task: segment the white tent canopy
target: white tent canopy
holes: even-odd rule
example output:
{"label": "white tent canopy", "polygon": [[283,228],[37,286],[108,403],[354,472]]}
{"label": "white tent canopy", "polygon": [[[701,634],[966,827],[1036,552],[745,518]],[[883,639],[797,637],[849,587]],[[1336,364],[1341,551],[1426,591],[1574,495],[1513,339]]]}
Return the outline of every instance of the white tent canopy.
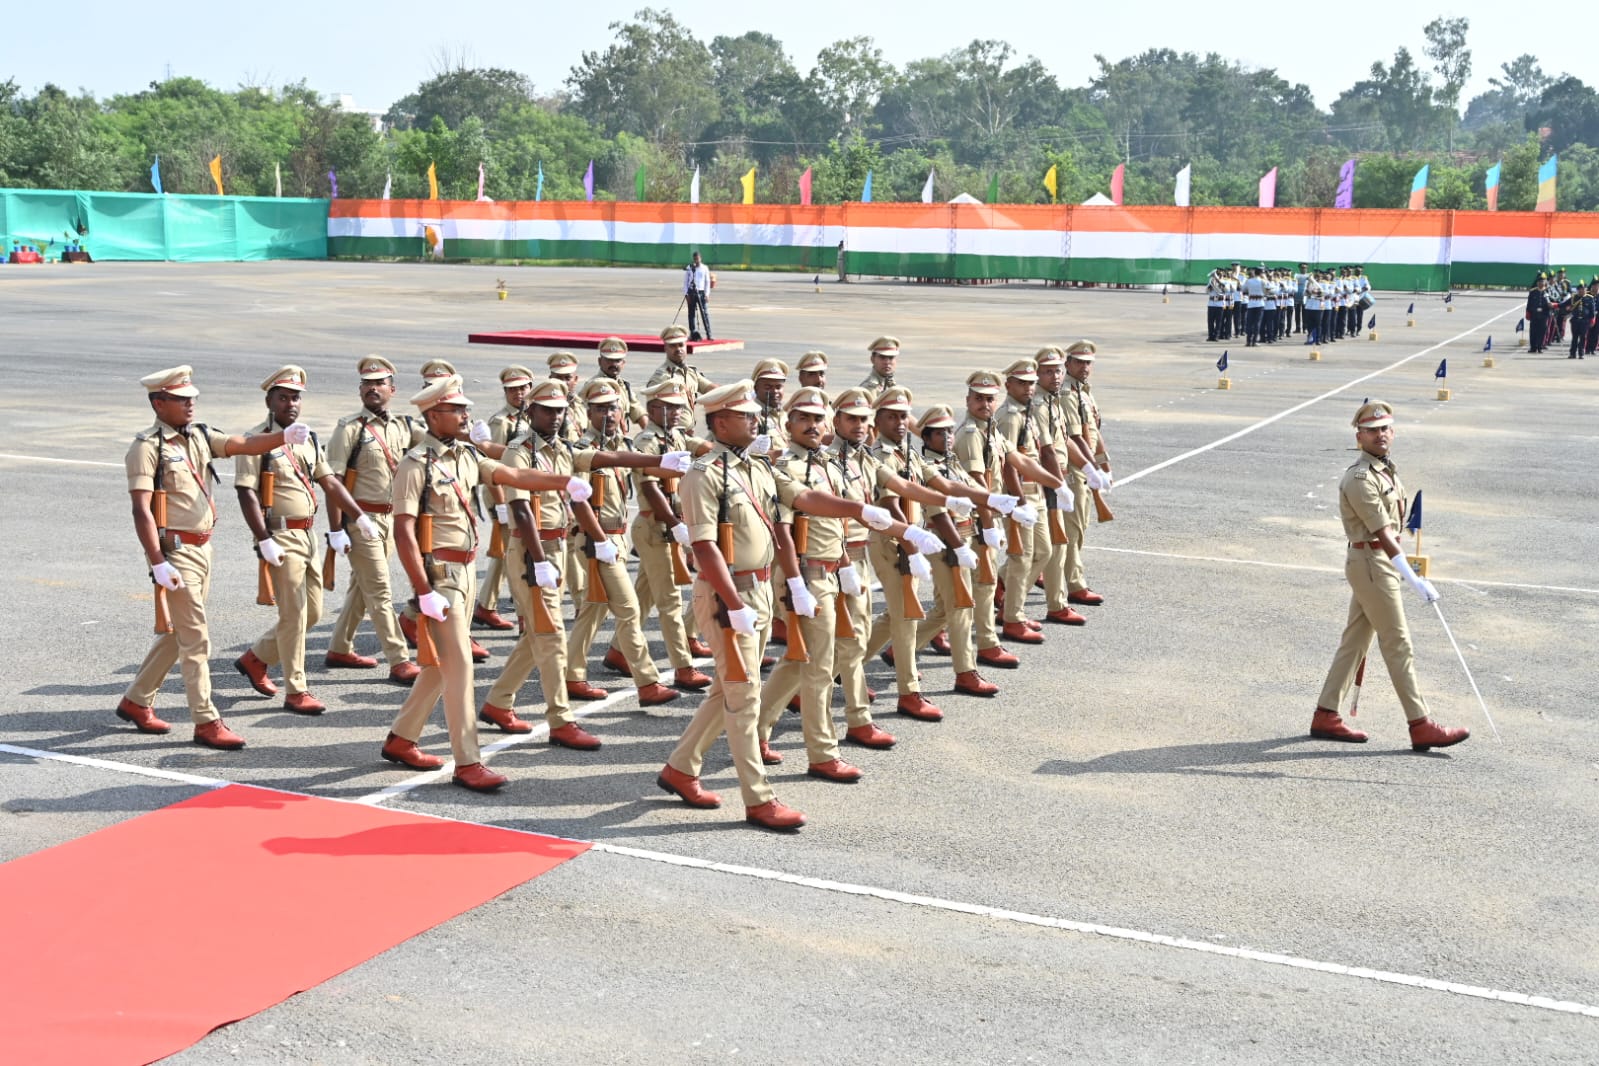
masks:
{"label": "white tent canopy", "polygon": [[1114,201],[1103,194],[1096,192],[1093,196],[1083,202],[1083,206],[1115,206]]}
{"label": "white tent canopy", "polygon": [[969,194],[963,192],[951,199],[948,203],[959,204],[974,204],[981,205],[982,201]]}

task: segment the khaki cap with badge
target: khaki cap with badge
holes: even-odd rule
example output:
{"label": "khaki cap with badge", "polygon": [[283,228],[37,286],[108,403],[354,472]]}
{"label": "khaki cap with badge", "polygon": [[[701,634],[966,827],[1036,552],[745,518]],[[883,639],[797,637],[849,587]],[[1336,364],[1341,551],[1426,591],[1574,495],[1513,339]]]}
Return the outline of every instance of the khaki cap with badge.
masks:
{"label": "khaki cap with badge", "polygon": [[1393,409],[1389,403],[1378,401],[1372,401],[1364,404],[1358,409],[1351,423],[1356,429],[1372,429],[1394,424]]}
{"label": "khaki cap with badge", "polygon": [[775,378],[786,380],[790,371],[788,365],[779,359],[773,358],[766,358],[757,363],[751,377],[756,380],[767,378]]}
{"label": "khaki cap with badge", "polygon": [[559,379],[547,378],[535,384],[526,399],[527,403],[546,407],[563,408],[569,406],[570,396],[565,383]]}
{"label": "khaki cap with badge", "polygon": [[925,437],[929,432],[939,429],[952,429],[955,425],[953,409],[947,405],[940,404],[929,407],[915,423],[915,432],[920,436]]}
{"label": "khaki cap with badge", "polygon": [[458,375],[450,375],[433,382],[412,397],[409,402],[424,412],[442,404],[472,405],[472,401],[465,396],[463,379]]}
{"label": "khaki cap with badge", "polygon": [[988,370],[978,370],[969,375],[966,381],[969,391],[983,395],[996,396],[1004,391],[1004,380],[998,373]]}
{"label": "khaki cap with badge", "polygon": [[570,369],[575,372],[579,362],[572,353],[567,351],[558,351],[550,355],[547,359],[547,366],[552,373],[558,370]]}
{"label": "khaki cap with badge", "polygon": [[1023,358],[1017,360],[1004,370],[1005,377],[1024,382],[1038,382],[1037,363],[1032,358]]}
{"label": "khaki cap with badge", "polygon": [[1065,361],[1065,354],[1062,348],[1056,345],[1048,345],[1039,349],[1034,358],[1037,368],[1049,366],[1063,365]]}
{"label": "khaki cap with badge", "polygon": [[688,394],[682,382],[674,378],[668,378],[642,390],[641,394],[647,402],[659,402],[679,406],[687,406],[689,402]]}
{"label": "khaki cap with badge", "polygon": [[618,402],[620,398],[620,393],[616,386],[615,382],[608,378],[592,378],[578,390],[578,397],[587,404],[594,405],[599,405]]}
{"label": "khaki cap with badge", "polygon": [[422,365],[420,373],[424,380],[430,381],[456,375],[457,371],[453,364],[442,358],[429,359]]}
{"label": "khaki cap with badge", "polygon": [[819,350],[812,350],[804,353],[798,363],[796,368],[797,372],[825,371],[828,366],[828,358],[825,353]]}
{"label": "khaki cap with badge", "polygon": [[753,382],[748,378],[727,385],[721,386],[699,396],[698,403],[706,415],[724,411],[729,411],[748,414],[759,414],[761,407],[753,392]]}
{"label": "khaki cap with badge", "polygon": [[903,386],[893,386],[883,390],[873,405],[875,410],[912,411],[913,397],[911,390]]}
{"label": "khaki cap with badge", "polygon": [[193,374],[192,367],[185,365],[158,371],[140,379],[140,384],[147,393],[161,393],[180,398],[191,398],[198,395],[199,391],[192,381]]}
{"label": "khaki cap with badge", "polygon": [[799,412],[826,416],[831,402],[824,390],[814,386],[807,386],[797,389],[784,405],[784,411],[790,413]]}
{"label": "khaki cap with badge", "polygon": [[307,375],[305,370],[298,366],[290,364],[282,367],[266,378],[261,384],[261,389],[267,393],[274,388],[283,388],[301,392],[305,391],[307,387]]}
{"label": "khaki cap with badge", "polygon": [[599,344],[598,351],[601,356],[618,357],[625,356],[629,350],[627,343],[620,336],[611,336],[602,340]]}
{"label": "khaki cap with badge", "polygon": [[1067,347],[1066,354],[1069,358],[1076,359],[1080,361],[1093,361],[1097,353],[1097,345],[1089,340],[1080,340]]}
{"label": "khaki cap with badge", "polygon": [[358,361],[358,373],[361,380],[379,380],[389,377],[393,377],[397,372],[395,366],[385,358],[375,355],[368,355]]}
{"label": "khaki cap with badge", "polygon": [[534,379],[533,372],[524,366],[512,365],[503,369],[498,377],[503,388],[512,388],[532,384]]}
{"label": "khaki cap with badge", "polygon": [[897,354],[901,347],[900,342],[897,338],[887,335],[876,338],[868,347],[869,352],[873,354]]}
{"label": "khaki cap with badge", "polygon": [[873,411],[871,398],[866,390],[859,388],[850,388],[842,391],[834,398],[833,408],[836,413],[870,416]]}
{"label": "khaki cap with badge", "polygon": [[665,328],[660,332],[659,337],[663,342],[670,343],[681,341],[686,342],[688,335],[688,331],[685,327],[674,324]]}

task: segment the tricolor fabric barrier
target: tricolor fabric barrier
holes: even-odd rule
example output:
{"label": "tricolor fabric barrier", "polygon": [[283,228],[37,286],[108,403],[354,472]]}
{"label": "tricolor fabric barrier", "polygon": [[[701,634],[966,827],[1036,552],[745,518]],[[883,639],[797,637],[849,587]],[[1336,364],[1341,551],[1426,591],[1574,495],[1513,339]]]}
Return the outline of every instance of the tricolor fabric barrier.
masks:
{"label": "tricolor fabric barrier", "polygon": [[47,246],[46,257],[54,259],[72,234],[95,259],[149,261],[236,261],[282,259],[323,259],[327,257],[328,201],[317,199],[8,189],[0,190],[0,238],[9,252],[13,241]]}
{"label": "tricolor fabric barrier", "polygon": [[581,260],[620,265],[680,266],[697,250],[714,268],[784,268],[827,273],[834,268],[838,241],[845,241],[851,274],[943,279],[1036,279],[1122,284],[1199,284],[1220,263],[1362,264],[1376,288],[1441,292],[1454,284],[1526,287],[1539,265],[1564,266],[1574,276],[1599,272],[1599,217],[1575,214],[1375,210],[907,204],[782,205],[336,200],[329,205],[328,242],[331,256],[419,258],[428,226],[442,238],[445,259]]}

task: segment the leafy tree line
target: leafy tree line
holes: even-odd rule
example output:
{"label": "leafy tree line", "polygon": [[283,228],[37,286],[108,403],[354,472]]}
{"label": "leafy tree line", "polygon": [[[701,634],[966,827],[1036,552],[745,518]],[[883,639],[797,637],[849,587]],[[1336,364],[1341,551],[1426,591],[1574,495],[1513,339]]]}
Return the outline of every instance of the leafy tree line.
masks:
{"label": "leafy tree line", "polygon": [[600,198],[647,200],[682,201],[697,167],[705,202],[737,202],[740,175],[757,168],[757,201],[797,203],[802,172],[812,170],[815,203],[859,200],[868,171],[878,201],[915,201],[930,170],[938,201],[965,192],[985,201],[1043,203],[1042,175],[1054,165],[1061,202],[1079,202],[1108,188],[1114,166],[1126,164],[1125,203],[1170,204],[1176,171],[1191,164],[1193,205],[1254,204],[1259,176],[1277,166],[1279,206],[1331,206],[1343,161],[1357,157],[1357,207],[1403,207],[1416,170],[1430,163],[1429,208],[1484,208],[1485,173],[1502,160],[1501,210],[1532,208],[1539,160],[1560,152],[1560,208],[1589,211],[1599,205],[1599,94],[1573,75],[1547,76],[1531,54],[1503,62],[1488,91],[1460,104],[1473,65],[1467,18],[1439,18],[1428,24],[1421,58],[1402,47],[1321,109],[1306,86],[1216,55],[1158,49],[1113,61],[1101,55],[1087,84],[1063,88],[1036,58],[1021,59],[1007,43],[985,39],[896,68],[869,37],[855,37],[829,44],[803,73],[777,38],[759,31],[702,41],[666,11],[647,8],[611,27],[614,37],[602,50],[584,52],[559,89],[542,93],[524,73],[449,62],[390,107],[379,130],[365,114],[347,113],[302,83],[275,90],[249,85],[230,92],[182,76],[102,100],[49,85],[31,97],[0,81],[0,186],[149,191],[149,164],[158,154],[167,191],[210,192],[207,162],[220,153],[228,193],[272,195],[280,171],[285,196],[329,196],[333,170],[342,196],[376,197],[391,177],[394,197],[426,197],[428,164],[434,164],[445,198],[473,198],[482,162],[486,195],[497,200],[535,199],[542,169],[544,199],[578,199],[592,159]]}

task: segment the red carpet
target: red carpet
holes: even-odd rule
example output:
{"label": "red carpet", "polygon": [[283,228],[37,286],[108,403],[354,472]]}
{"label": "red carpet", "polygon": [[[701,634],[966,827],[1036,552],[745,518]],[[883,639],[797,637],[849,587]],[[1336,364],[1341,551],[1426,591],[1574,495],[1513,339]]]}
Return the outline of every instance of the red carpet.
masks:
{"label": "red carpet", "polygon": [[[536,347],[597,349],[603,340],[611,336],[621,336],[632,352],[664,352],[664,344],[657,335],[616,334],[550,330],[519,330],[468,333],[468,343],[532,346]],[[743,340],[718,338],[713,340],[688,342],[689,354],[742,350],[745,346]]]}
{"label": "red carpet", "polygon": [[26,1066],[149,1063],[188,1047],[213,1029],[271,1006],[553,868],[588,848],[586,844],[241,786],[228,786],[0,866],[0,910],[6,951],[0,1008],[0,1061]]}

